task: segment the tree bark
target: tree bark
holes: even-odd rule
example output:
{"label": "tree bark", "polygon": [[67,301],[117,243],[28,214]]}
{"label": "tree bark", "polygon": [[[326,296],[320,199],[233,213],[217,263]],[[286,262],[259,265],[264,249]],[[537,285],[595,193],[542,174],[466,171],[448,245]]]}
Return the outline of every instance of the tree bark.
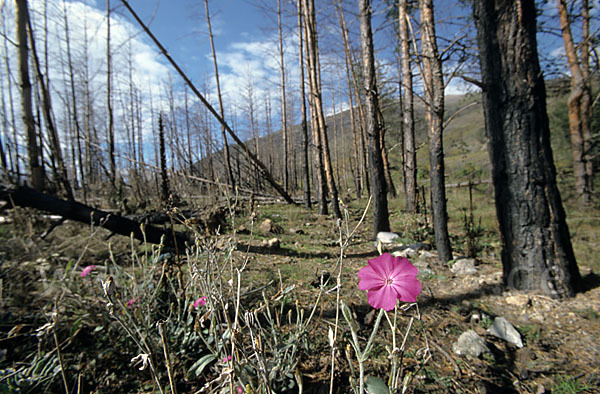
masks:
{"label": "tree bark", "polygon": [[578,197],[584,205],[589,205],[591,201],[590,179],[588,179],[586,168],[589,156],[586,152],[583,127],[584,117],[583,99],[586,88],[586,83],[572,34],[566,0],[558,0],[558,6],[562,35],[571,73],[571,91],[568,100],[568,109],[569,127],[573,159],[573,169],[575,180],[575,187]]}
{"label": "tree bark", "polygon": [[322,103],[322,90],[321,85],[319,56],[317,39],[316,20],[314,6],[314,0],[303,0],[303,7],[306,30],[306,35],[308,54],[308,68],[310,92],[312,99],[312,109],[314,113],[315,124],[317,128],[318,138],[322,149],[323,167],[331,199],[332,210],[335,218],[341,219],[342,217],[339,205],[338,192],[334,177],[331,163],[326,123]]}
{"label": "tree bark", "polygon": [[302,154],[304,173],[304,204],[307,209],[311,209],[312,205],[310,184],[309,157],[309,145],[308,132],[305,87],[304,65],[303,46],[302,11],[301,0],[297,0],[299,50],[300,86],[301,114],[301,130],[303,141],[303,150]]}
{"label": "tree bark", "polygon": [[35,127],[32,103],[32,89],[29,74],[27,34],[28,5],[26,0],[16,0],[16,31],[18,50],[19,81],[21,92],[21,109],[27,144],[28,160],[30,175],[30,182],[33,188],[39,191],[43,190],[45,177],[44,168],[40,161],[41,150],[37,140],[37,135]]}
{"label": "tree bark", "polygon": [[286,97],[285,67],[281,19],[281,0],[277,0],[278,35],[278,45],[280,65],[280,76],[281,108],[282,133],[283,155],[283,187],[287,192],[289,189],[289,171],[288,167],[289,163],[288,144],[289,146],[288,137],[287,104]]}
{"label": "tree bark", "polygon": [[387,188],[380,141],[382,131],[379,119],[379,100],[376,81],[371,24],[371,0],[359,0],[359,12],[364,83],[366,128],[372,186],[374,230],[374,235],[382,231],[390,231],[387,195]]}
{"label": "tree bark", "polygon": [[493,0],[473,3],[475,21],[477,26],[481,71],[484,85],[483,103],[489,152],[492,164],[492,177],[495,189],[496,208],[503,245],[502,258],[505,284],[512,288],[540,292],[558,298],[572,296],[581,287],[581,279],[571,244],[566,218],[556,181],[556,173],[550,143],[550,136],[546,105],[546,92],[537,54],[536,31],[536,13],[534,0]]}
{"label": "tree bark", "polygon": [[426,116],[428,127],[430,166],[430,186],[431,210],[433,218],[436,246],[440,260],[447,261],[452,260],[452,252],[448,232],[447,201],[446,203],[443,139],[444,93],[443,73],[441,61],[437,48],[434,17],[433,0],[420,0],[420,4],[423,56],[423,77],[427,107]]}
{"label": "tree bark", "polygon": [[406,210],[410,213],[417,213],[418,208],[417,197],[417,167],[415,143],[414,114],[414,104],[413,83],[408,24],[408,0],[399,0],[399,14],[398,18],[399,22],[400,49],[402,82],[401,82],[403,94],[402,101],[402,111],[404,154],[404,166],[403,170],[406,199]]}
{"label": "tree bark", "polygon": [[114,118],[112,104],[112,91],[111,87],[112,81],[112,67],[110,41],[111,36],[110,17],[110,0],[106,0],[106,16],[107,20],[106,25],[107,30],[106,51],[107,62],[106,79],[107,86],[106,90],[107,110],[108,126],[107,124],[108,142],[109,176],[113,194],[112,199],[117,198],[117,174],[115,156],[114,122]]}

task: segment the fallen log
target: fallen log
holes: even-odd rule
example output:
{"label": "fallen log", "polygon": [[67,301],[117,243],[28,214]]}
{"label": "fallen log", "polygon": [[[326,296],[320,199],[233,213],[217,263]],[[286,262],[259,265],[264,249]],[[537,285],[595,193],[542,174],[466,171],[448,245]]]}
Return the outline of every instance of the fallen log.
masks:
{"label": "fallen log", "polygon": [[186,243],[191,243],[190,239],[185,233],[177,232],[138,222],[113,213],[106,212],[77,202],[64,200],[36,191],[26,186],[0,185],[0,200],[7,201],[9,207],[17,206],[34,208],[61,216],[66,219],[99,226],[118,234],[126,236],[133,236],[136,240],[144,241],[154,244],[162,244],[166,247],[173,248],[179,252],[184,252]]}

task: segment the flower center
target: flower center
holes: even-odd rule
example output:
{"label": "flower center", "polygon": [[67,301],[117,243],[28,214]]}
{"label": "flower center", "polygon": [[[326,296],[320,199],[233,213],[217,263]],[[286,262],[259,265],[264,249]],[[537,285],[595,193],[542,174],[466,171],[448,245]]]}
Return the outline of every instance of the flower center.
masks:
{"label": "flower center", "polygon": [[385,286],[389,286],[393,284],[394,282],[394,280],[393,279],[388,277],[388,278],[385,279]]}

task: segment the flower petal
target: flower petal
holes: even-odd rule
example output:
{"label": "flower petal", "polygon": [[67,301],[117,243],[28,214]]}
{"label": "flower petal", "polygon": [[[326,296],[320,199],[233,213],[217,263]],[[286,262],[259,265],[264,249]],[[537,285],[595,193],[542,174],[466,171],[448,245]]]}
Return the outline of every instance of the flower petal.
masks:
{"label": "flower petal", "polygon": [[377,290],[369,290],[367,294],[367,299],[369,303],[372,307],[377,309],[382,308],[388,311],[394,309],[398,295],[394,289],[390,286],[384,286]]}
{"label": "flower petal", "polygon": [[364,290],[377,289],[384,285],[385,281],[385,277],[382,277],[379,273],[375,271],[371,265],[367,265],[359,270],[358,274],[359,280],[359,289]]}
{"label": "flower petal", "polygon": [[415,277],[410,280],[406,280],[399,282],[394,282],[391,287],[393,287],[398,296],[397,296],[401,301],[408,302],[416,302],[416,297],[420,294],[422,286],[418,279]]}
{"label": "flower petal", "polygon": [[384,278],[388,277],[390,272],[392,271],[393,265],[394,257],[388,253],[384,253],[376,258],[369,260],[368,261],[369,266],[373,268],[380,276]]}

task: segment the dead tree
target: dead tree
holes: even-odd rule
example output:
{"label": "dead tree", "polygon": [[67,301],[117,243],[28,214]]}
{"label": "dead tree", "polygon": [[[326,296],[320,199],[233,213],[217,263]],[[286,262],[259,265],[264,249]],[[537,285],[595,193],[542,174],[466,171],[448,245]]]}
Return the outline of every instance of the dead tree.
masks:
{"label": "dead tree", "polygon": [[367,132],[369,152],[369,161],[371,173],[373,204],[374,232],[375,236],[378,232],[390,230],[387,196],[387,186],[380,142],[381,134],[381,123],[379,117],[379,100],[376,81],[371,24],[371,0],[359,0],[359,12],[364,79],[365,109],[365,115],[367,123]]}
{"label": "dead tree", "polygon": [[521,290],[538,291],[556,298],[572,297],[581,287],[581,279],[570,239],[566,218],[556,180],[556,171],[551,150],[549,124],[546,107],[546,90],[538,59],[536,37],[536,12],[534,0],[491,0],[472,3],[478,34],[479,54],[483,86],[483,105],[489,153],[492,164],[492,177],[495,190],[496,210],[503,244],[502,259],[505,285]]}
{"label": "dead tree", "polygon": [[39,145],[35,127],[32,103],[32,89],[29,74],[27,29],[28,13],[28,5],[26,0],[16,0],[16,32],[18,48],[18,57],[19,79],[21,94],[21,110],[27,143],[28,161],[30,176],[30,183],[35,190],[41,191],[44,187],[44,168],[40,160],[41,150]]}
{"label": "dead tree", "polygon": [[430,169],[430,186],[431,208],[433,218],[435,242],[440,260],[447,261],[452,260],[452,253],[448,231],[448,221],[445,182],[444,154],[443,145],[444,91],[442,61],[437,49],[433,4],[433,0],[420,0],[421,27],[422,35],[423,74],[426,102],[426,118],[428,126]]}

